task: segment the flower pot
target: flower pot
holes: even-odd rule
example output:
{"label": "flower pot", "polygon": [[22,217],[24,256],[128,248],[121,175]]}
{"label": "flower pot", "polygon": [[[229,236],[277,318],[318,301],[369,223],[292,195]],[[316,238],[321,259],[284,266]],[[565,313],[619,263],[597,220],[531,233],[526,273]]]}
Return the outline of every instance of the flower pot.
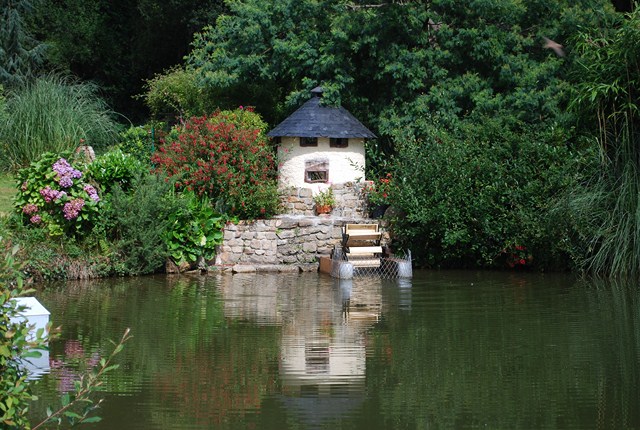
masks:
{"label": "flower pot", "polygon": [[315,209],[317,214],[319,215],[322,214],[327,214],[331,212],[332,210],[332,206],[330,205],[316,205]]}

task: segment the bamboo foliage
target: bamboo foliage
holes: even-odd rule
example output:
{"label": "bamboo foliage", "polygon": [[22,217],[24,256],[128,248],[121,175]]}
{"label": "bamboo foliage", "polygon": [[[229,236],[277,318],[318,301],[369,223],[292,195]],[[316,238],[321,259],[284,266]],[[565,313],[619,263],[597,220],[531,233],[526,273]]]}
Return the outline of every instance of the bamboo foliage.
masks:
{"label": "bamboo foliage", "polygon": [[585,189],[573,193],[570,199],[570,206],[582,224],[591,251],[583,263],[586,270],[597,275],[630,276],[640,276],[640,187],[638,182],[640,174],[640,137],[639,133],[640,117],[640,14],[636,11],[607,26],[607,30],[599,29],[599,34],[584,32],[577,37],[576,52],[579,56],[577,74],[579,82],[575,88],[573,106],[586,118],[593,118],[597,128],[593,130],[597,137],[600,152],[601,168],[598,176]]}

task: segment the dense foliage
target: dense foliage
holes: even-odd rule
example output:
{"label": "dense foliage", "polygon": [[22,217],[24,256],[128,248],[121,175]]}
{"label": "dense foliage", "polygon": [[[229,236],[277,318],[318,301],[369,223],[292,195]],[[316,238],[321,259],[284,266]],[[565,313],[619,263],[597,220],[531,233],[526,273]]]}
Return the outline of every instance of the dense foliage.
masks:
{"label": "dense foliage", "polygon": [[180,62],[188,50],[192,35],[206,24],[213,21],[225,8],[223,0],[101,0],[88,2],[81,0],[39,0],[29,22],[35,37],[49,45],[48,59],[51,68],[71,72],[86,81],[95,82],[103,88],[107,100],[117,111],[134,121],[142,121],[146,115],[146,109],[140,100],[131,97],[142,92],[144,80]]}
{"label": "dense foliage", "polygon": [[46,46],[34,38],[28,28],[25,19],[32,13],[37,0],[1,0],[0,5],[0,83],[10,87],[21,85],[36,74],[38,68],[44,60]]}
{"label": "dense foliage", "polygon": [[18,249],[16,245],[10,250],[5,253],[5,244],[0,236],[0,248],[2,255],[0,262],[0,315],[0,390],[3,394],[0,400],[0,421],[2,428],[11,429],[27,429],[31,427],[28,419],[29,405],[33,398],[27,380],[27,374],[21,361],[24,358],[39,356],[38,348],[44,348],[44,333],[41,331],[33,336],[29,334],[30,328],[27,323],[16,318],[23,309],[18,306],[14,299],[25,292],[15,258]]}
{"label": "dense foliage", "polygon": [[194,264],[199,258],[204,264],[215,256],[215,246],[221,242],[223,225],[228,218],[215,210],[206,198],[198,198],[192,193],[178,194],[174,189],[174,182],[149,171],[149,167],[133,156],[116,149],[99,157],[87,166],[70,162],[61,155],[46,153],[18,174],[19,187],[15,202],[16,213],[0,222],[0,228],[12,232],[12,237],[29,250],[28,261],[24,268],[25,275],[39,279],[78,278],[82,279],[110,275],[136,275],[156,272],[164,267],[167,258],[173,257],[177,263]]}
{"label": "dense foliage", "polygon": [[561,215],[552,213],[552,199],[573,183],[574,177],[566,173],[575,170],[582,160],[581,152],[566,146],[567,136],[560,130],[511,129],[495,119],[487,118],[482,126],[476,125],[464,127],[455,134],[436,129],[430,138],[419,141],[405,141],[400,148],[392,180],[388,190],[390,202],[399,212],[392,227],[398,240],[413,251],[417,260],[432,267],[501,267],[513,260],[516,251],[523,251],[517,260],[522,266],[557,269],[572,266]]}
{"label": "dense foliage", "polygon": [[53,153],[45,153],[38,160],[31,163],[29,167],[21,170],[17,173],[17,178],[20,185],[15,202],[15,206],[26,222],[34,225],[43,226],[51,236],[59,236],[65,234],[71,237],[89,233],[92,227],[98,221],[101,199],[95,186],[85,181],[83,172],[77,169],[65,158]]}
{"label": "dense foliage", "polygon": [[583,262],[588,271],[601,275],[638,276],[640,272],[640,191],[638,178],[640,174],[640,91],[640,16],[638,10],[623,17],[616,17],[606,26],[599,28],[585,28],[577,37],[575,53],[577,57],[574,75],[574,105],[587,130],[594,135],[599,149],[600,170],[584,186],[574,190],[566,200],[569,211],[575,214],[576,229],[592,251]]}
{"label": "dense foliage", "polygon": [[7,94],[2,124],[0,122],[0,145],[3,155],[0,159],[0,169],[15,169],[26,166],[45,152],[60,152],[73,150],[82,143],[93,146],[97,150],[104,149],[114,141],[118,127],[113,118],[113,114],[98,96],[96,87],[89,83],[80,82],[70,78],[57,76],[46,76],[36,80]]}
{"label": "dense foliage", "polygon": [[220,208],[226,208],[225,212],[245,218],[268,217],[275,213],[278,203],[275,179],[275,166],[273,154],[268,145],[264,132],[266,126],[259,117],[249,109],[240,109],[233,111],[219,111],[208,117],[192,117],[183,125],[178,126],[169,134],[152,159],[157,165],[159,170],[176,179],[176,188],[195,192],[201,196],[209,196]]}
{"label": "dense foliage", "polygon": [[331,0],[320,3],[311,0],[271,2],[249,1],[229,3],[230,13],[197,35],[187,63],[200,75],[203,85],[226,96],[230,104],[251,103],[270,121],[282,119],[286,112],[308,97],[307,91],[317,84],[323,84],[327,99],[341,103],[359,118],[386,137],[395,137],[395,129],[407,122],[436,119],[448,126],[460,118],[498,114],[529,122],[540,122],[561,115],[562,92],[566,89],[559,74],[565,62],[543,47],[544,37],[564,39],[581,24],[593,24],[604,3],[598,0],[574,2],[539,1],[535,2],[477,0],[468,6],[445,0],[430,2],[384,2],[374,8],[355,2]]}

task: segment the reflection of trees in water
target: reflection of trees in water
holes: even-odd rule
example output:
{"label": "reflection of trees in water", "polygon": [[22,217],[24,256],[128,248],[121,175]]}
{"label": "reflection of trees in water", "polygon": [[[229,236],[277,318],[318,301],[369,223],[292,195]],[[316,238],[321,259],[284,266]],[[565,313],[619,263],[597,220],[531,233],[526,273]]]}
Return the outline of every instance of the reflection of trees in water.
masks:
{"label": "reflection of trees in water", "polygon": [[221,332],[208,342],[194,351],[180,351],[175,358],[175,371],[163,371],[153,376],[153,390],[159,404],[175,406],[175,416],[163,416],[169,422],[192,423],[198,425],[219,425],[236,420],[243,420],[260,410],[262,398],[275,391],[278,348],[277,331],[274,327],[263,329],[258,336],[254,325],[236,326],[232,324],[227,331]]}
{"label": "reflection of trees in water", "polygon": [[[486,425],[492,428],[640,428],[639,392],[640,292],[635,285],[599,281],[577,284],[569,277],[496,275],[431,272],[422,280],[418,275],[409,287],[384,281],[365,286],[357,280],[350,286],[316,274],[149,278],[82,284],[69,289],[50,287],[38,296],[51,313],[54,325],[63,325],[63,338],[51,346],[52,359],[88,359],[111,348],[107,340],[118,338],[122,328],[130,325],[135,336],[118,358],[123,370],[112,373],[106,383],[107,392],[118,393],[103,404],[104,428],[130,428],[139,406],[154,428],[214,427],[270,427],[295,428],[324,427],[332,423],[353,428],[452,428]],[[51,377],[38,386],[57,392],[58,382]],[[45,413],[41,406],[51,402],[51,396],[41,395],[42,402],[33,405],[34,412]]]}
{"label": "reflection of trees in water", "polygon": [[[583,281],[581,287],[589,289],[588,299],[591,307],[598,308],[601,325],[610,327],[611,335],[608,339],[602,339],[598,354],[597,361],[601,361],[608,366],[598,374],[597,418],[596,423],[598,428],[633,428],[640,427],[640,411],[637,407],[640,395],[640,294],[636,282],[618,279],[591,279]],[[636,388],[632,390],[620,389],[619,381],[626,381],[625,385]],[[595,323],[593,329],[597,330]]]}
{"label": "reflection of trees in water", "polygon": [[585,292],[594,285],[561,284],[543,288],[534,282],[508,284],[501,288],[488,287],[480,280],[472,288],[467,285],[431,285],[419,298],[429,303],[418,306],[422,311],[412,313],[410,318],[393,318],[386,321],[393,336],[388,336],[385,330],[370,337],[372,359],[367,364],[367,374],[386,376],[367,378],[367,392],[378,398],[370,401],[378,405],[386,426],[401,428],[428,426],[451,428],[482,426],[497,428],[632,428],[640,426],[640,413],[635,406],[639,397],[640,293],[637,289],[604,287]]}

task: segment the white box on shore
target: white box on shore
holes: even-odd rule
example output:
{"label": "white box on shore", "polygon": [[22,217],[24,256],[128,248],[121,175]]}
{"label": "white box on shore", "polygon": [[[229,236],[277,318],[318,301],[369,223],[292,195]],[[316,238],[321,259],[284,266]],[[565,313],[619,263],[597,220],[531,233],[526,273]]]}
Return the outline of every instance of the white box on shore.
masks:
{"label": "white box on shore", "polygon": [[[31,339],[35,338],[37,331],[42,328],[46,332],[46,327],[49,322],[50,316],[50,312],[34,297],[21,297],[14,299],[18,306],[24,308],[17,317],[11,318],[13,323],[24,322],[28,325],[33,326],[30,332]],[[49,361],[49,351],[45,349],[43,350],[38,350],[42,355],[37,358],[28,358],[23,360],[26,368],[29,373],[28,379],[37,379],[41,375],[49,372],[50,368]]]}
{"label": "white box on shore", "polygon": [[34,297],[21,297],[14,299],[19,307],[25,306],[24,310],[20,312],[18,317],[14,318],[15,322],[24,321],[30,325],[34,325],[32,336],[35,336],[36,331],[41,328],[45,329],[50,317],[50,312]]}

